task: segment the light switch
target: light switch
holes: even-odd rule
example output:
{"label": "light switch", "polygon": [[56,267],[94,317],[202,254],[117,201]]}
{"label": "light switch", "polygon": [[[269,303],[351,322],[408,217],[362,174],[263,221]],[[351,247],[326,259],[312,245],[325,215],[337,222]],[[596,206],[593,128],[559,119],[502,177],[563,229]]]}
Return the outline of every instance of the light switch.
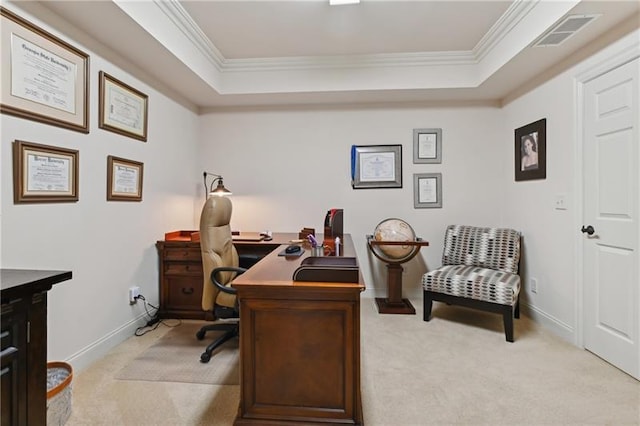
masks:
{"label": "light switch", "polygon": [[562,193],[560,193],[555,195],[555,209],[558,210],[567,210],[567,198],[566,194]]}

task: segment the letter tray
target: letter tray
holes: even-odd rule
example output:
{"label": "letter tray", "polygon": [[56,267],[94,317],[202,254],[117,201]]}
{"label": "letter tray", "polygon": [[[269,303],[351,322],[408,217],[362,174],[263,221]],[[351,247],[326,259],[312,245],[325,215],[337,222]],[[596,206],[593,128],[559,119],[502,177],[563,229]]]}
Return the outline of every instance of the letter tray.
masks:
{"label": "letter tray", "polygon": [[294,271],[293,277],[293,281],[322,282],[359,283],[359,269],[356,257],[336,257],[328,256],[326,257],[307,257],[302,261],[300,266]]}

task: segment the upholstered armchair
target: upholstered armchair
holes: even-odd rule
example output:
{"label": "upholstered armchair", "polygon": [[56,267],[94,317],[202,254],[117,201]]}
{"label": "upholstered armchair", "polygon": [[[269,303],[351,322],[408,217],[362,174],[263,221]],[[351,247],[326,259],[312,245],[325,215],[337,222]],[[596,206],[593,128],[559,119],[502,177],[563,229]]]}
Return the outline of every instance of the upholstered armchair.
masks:
{"label": "upholstered armchair", "polygon": [[521,236],[519,232],[512,229],[500,228],[486,228],[457,225],[451,225],[446,228],[442,263],[442,267],[424,274],[422,281],[424,292],[424,321],[430,321],[433,300],[502,314],[506,340],[510,342],[514,342],[513,318],[519,318],[519,297],[521,280],[518,274],[521,249],[520,244]]}
{"label": "upholstered armchair", "polygon": [[234,277],[247,270],[239,267],[239,258],[233,243],[230,222],[232,207],[231,201],[227,197],[211,196],[206,202],[203,208],[200,220],[200,240],[204,279],[203,288],[202,309],[213,313],[214,318],[217,322],[203,326],[196,334],[198,340],[203,340],[207,331],[223,331],[224,333],[211,343],[202,354],[200,360],[204,363],[209,361],[214,350],[228,340],[238,336],[239,328],[238,320],[239,313],[235,289],[229,286]]}

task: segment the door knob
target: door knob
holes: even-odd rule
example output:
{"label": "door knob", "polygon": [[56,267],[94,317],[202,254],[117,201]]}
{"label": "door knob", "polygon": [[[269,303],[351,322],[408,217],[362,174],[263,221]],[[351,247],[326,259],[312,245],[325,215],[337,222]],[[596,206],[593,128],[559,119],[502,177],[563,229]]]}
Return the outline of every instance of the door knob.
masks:
{"label": "door knob", "polygon": [[595,229],[590,225],[586,226],[588,227],[582,226],[581,231],[582,233],[586,233],[589,235],[593,235],[595,231]]}

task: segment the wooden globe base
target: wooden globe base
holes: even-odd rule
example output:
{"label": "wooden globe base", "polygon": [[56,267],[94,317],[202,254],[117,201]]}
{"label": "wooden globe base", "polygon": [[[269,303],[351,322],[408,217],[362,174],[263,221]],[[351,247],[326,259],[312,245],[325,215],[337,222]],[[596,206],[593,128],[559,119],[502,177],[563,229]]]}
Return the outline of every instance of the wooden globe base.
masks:
{"label": "wooden globe base", "polygon": [[[415,309],[409,300],[402,297],[402,276],[403,268],[401,264],[413,258],[418,252],[422,246],[428,246],[428,242],[419,239],[409,242],[393,242],[375,241],[372,237],[368,237],[368,244],[369,248],[375,256],[386,263],[388,275],[387,279],[388,297],[384,298],[376,298],[376,305],[380,314],[406,314],[415,315]],[[391,262],[377,255],[374,249],[372,249],[372,245],[410,245],[414,247],[412,253],[401,261],[397,262]]]}
{"label": "wooden globe base", "polygon": [[388,275],[388,298],[376,298],[376,302],[379,314],[415,314],[415,309],[409,300],[405,298],[402,298],[402,275],[403,269],[401,265],[396,263],[387,263]]}

